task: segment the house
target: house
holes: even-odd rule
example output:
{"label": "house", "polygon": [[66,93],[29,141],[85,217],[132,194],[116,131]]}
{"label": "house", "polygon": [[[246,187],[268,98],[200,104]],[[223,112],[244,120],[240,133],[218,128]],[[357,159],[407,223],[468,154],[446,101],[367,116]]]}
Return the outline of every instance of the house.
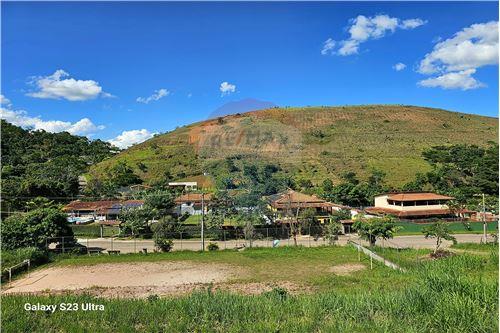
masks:
{"label": "house", "polygon": [[189,182],[191,181],[180,181],[178,182],[169,182],[168,185],[173,188],[180,188],[183,190],[188,191],[197,190],[198,186],[198,183],[195,181]]}
{"label": "house", "polygon": [[106,221],[117,221],[120,213],[123,209],[128,209],[142,206],[145,202],[141,200],[128,200],[124,201],[116,200],[86,201],[76,200],[63,207],[63,211],[67,213],[68,217],[68,222],[78,224],[82,224],[91,223],[97,221],[101,222]]}
{"label": "house", "polygon": [[192,193],[188,192],[177,197],[174,201],[176,205],[174,210],[175,214],[180,215],[188,214],[191,215],[202,215],[202,206],[205,214],[208,212],[208,207],[210,203],[212,198],[212,194],[208,193]]}
{"label": "house", "polygon": [[455,198],[449,196],[428,192],[397,192],[393,193],[386,193],[375,196],[375,206],[364,209],[368,214],[379,215],[392,215],[401,219],[417,219],[438,218],[455,217],[459,213],[466,216],[473,212],[466,210],[455,211],[449,207],[448,203]]}
{"label": "house", "polygon": [[[268,207],[272,214],[272,221],[280,223],[287,223],[287,221],[300,214],[301,211],[305,209],[313,209],[316,213],[315,218],[321,223],[329,222],[330,216],[336,211],[343,209],[352,209],[349,207],[328,202],[314,195],[309,195],[291,190],[286,191],[278,194],[272,195],[268,197]],[[351,210],[351,216],[353,213]]]}

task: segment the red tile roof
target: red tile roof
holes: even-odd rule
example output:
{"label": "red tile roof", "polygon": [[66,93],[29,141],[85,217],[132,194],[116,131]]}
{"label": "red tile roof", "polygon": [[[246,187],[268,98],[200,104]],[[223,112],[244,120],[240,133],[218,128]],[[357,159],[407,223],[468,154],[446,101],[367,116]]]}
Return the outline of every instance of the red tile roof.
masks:
{"label": "red tile roof", "polygon": [[448,200],[455,199],[452,197],[438,194],[429,192],[422,192],[418,193],[392,193],[388,194],[388,199],[398,201],[409,201],[430,200]]}
{"label": "red tile roof", "polygon": [[[202,199],[202,194],[200,193],[187,193],[180,196],[175,199],[175,203],[183,203],[190,202],[197,203],[201,203]],[[212,193],[207,193],[205,194],[204,195],[204,201],[207,202],[211,201],[212,197]]]}
{"label": "red tile roof", "polygon": [[392,209],[377,207],[369,207],[364,210],[369,214],[382,215],[393,215],[397,217],[425,216],[440,215],[449,215],[453,213],[450,209],[431,209],[427,210],[409,211],[401,211]]}
{"label": "red tile roof", "polygon": [[82,201],[78,200],[70,203],[64,207],[63,206],[63,211],[90,211],[99,210],[103,209],[110,208],[115,204],[117,204],[121,202],[117,200],[90,201]]}

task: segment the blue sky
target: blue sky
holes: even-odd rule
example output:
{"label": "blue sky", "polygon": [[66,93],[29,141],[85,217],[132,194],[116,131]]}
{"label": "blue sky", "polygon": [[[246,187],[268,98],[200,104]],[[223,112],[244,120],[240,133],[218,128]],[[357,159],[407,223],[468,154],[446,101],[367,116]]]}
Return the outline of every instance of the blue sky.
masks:
{"label": "blue sky", "polygon": [[138,2],[118,3],[46,3],[2,2],[2,117],[20,125],[55,131],[67,130],[75,134],[110,140],[123,147],[142,140],[157,132],[162,132],[206,118],[214,109],[227,102],[250,97],[273,102],[281,106],[370,104],[411,104],[498,117],[498,4],[494,2],[458,3],[361,2],[321,3],[142,3]]}

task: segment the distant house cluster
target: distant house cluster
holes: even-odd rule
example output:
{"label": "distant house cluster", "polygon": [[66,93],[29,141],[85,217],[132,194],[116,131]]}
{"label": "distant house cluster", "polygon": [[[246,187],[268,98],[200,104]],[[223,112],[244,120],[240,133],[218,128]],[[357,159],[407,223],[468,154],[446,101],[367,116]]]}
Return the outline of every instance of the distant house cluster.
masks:
{"label": "distant house cluster", "polygon": [[127,200],[123,201],[115,200],[89,201],[82,201],[78,200],[70,203],[63,208],[63,211],[67,213],[68,217],[68,222],[76,224],[86,224],[94,222],[99,222],[100,224],[117,225],[120,223],[118,218],[122,210],[127,209],[141,207],[145,202],[141,200]]}
{"label": "distant house cluster", "polygon": [[[268,212],[265,217],[266,223],[272,223],[286,225],[296,220],[304,209],[313,210],[315,219],[321,224],[330,222],[332,214],[341,210],[348,211],[351,218],[341,221],[345,232],[349,232],[355,216],[361,214],[367,218],[375,218],[388,215],[393,216],[401,220],[425,220],[435,218],[453,218],[460,217],[472,220],[485,220],[490,221],[496,218],[493,214],[477,212],[465,209],[454,209],[450,203],[454,198],[450,196],[442,195],[430,192],[394,192],[377,195],[374,200],[374,206],[362,210],[330,202],[313,195],[309,195],[292,190],[289,190],[267,197]],[[125,209],[142,207],[144,202],[139,200],[77,201],[72,202],[63,208],[68,215],[69,223],[82,224],[96,222],[103,225],[119,225],[119,214]],[[171,213],[178,216],[187,215],[200,215],[209,213],[213,198],[212,193],[201,193],[197,191],[199,184],[195,181],[180,181],[168,183],[173,188],[180,189],[180,194],[174,199],[175,205]],[[249,207],[238,207],[235,209],[244,209]]]}

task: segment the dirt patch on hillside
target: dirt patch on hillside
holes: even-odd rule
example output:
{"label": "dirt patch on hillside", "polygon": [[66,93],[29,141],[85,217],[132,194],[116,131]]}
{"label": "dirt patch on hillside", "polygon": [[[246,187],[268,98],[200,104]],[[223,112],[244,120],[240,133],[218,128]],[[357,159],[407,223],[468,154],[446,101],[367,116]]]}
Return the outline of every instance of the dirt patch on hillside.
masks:
{"label": "dirt patch on hillside", "polygon": [[366,266],[362,264],[343,264],[341,265],[337,265],[330,268],[329,271],[337,275],[343,276],[347,276],[350,275],[355,272],[363,270],[367,267]]}
{"label": "dirt patch on hillside", "polygon": [[237,274],[241,274],[241,269],[230,265],[197,263],[191,262],[162,262],[142,263],[119,263],[72,267],[54,267],[40,270],[33,273],[29,276],[15,281],[3,289],[2,293],[35,293],[46,291],[50,293],[66,291],[90,290],[94,289],[103,291],[108,289],[111,297],[116,292],[125,294],[129,293],[136,295],[149,294],[151,289],[157,289],[165,293],[173,293],[190,291],[197,287],[212,283],[224,282]]}

